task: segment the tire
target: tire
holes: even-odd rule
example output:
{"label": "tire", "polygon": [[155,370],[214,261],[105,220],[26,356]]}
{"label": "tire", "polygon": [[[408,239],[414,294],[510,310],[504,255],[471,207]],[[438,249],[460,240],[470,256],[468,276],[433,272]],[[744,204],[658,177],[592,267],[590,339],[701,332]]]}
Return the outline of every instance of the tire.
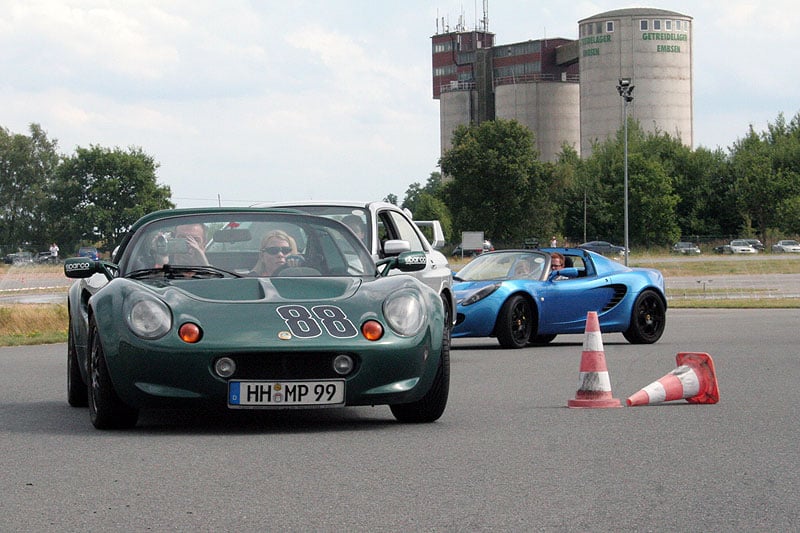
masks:
{"label": "tire", "polygon": [[541,345],[545,345],[549,343],[556,338],[556,334],[550,334],[546,335],[536,335],[532,336],[530,340],[530,344]]}
{"label": "tire", "polygon": [[498,319],[496,327],[496,332],[499,343],[504,348],[521,348],[527,345],[532,335],[534,315],[530,302],[523,295],[513,295],[505,302],[498,315]]}
{"label": "tire", "polygon": [[399,422],[408,423],[430,423],[439,419],[445,410],[449,394],[450,372],[450,333],[451,327],[445,325],[442,343],[440,360],[437,371],[430,389],[420,400],[411,403],[390,405],[391,412]]}
{"label": "tire", "polygon": [[624,337],[632,344],[652,344],[659,340],[662,335],[665,328],[666,320],[666,310],[664,302],[656,292],[651,290],[644,290],[637,298],[634,304],[631,316],[631,321],[628,330],[623,332]]}
{"label": "tire", "polygon": [[68,330],[67,376],[67,394],[68,404],[73,407],[88,407],[88,388],[81,375],[71,325],[69,325]]}
{"label": "tire", "polygon": [[94,319],[91,319],[90,326],[89,343],[90,343],[88,400],[91,422],[98,429],[122,429],[134,427],[138,419],[138,410],[128,406],[121,401],[115,391],[110,377],[104,352]]}

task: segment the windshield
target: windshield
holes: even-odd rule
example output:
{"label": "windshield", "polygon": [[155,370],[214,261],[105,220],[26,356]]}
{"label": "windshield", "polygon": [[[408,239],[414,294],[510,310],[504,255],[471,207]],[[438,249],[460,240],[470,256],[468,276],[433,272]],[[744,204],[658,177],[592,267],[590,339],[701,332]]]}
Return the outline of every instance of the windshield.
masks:
{"label": "windshield", "polygon": [[483,254],[475,259],[458,272],[458,278],[465,281],[481,281],[511,279],[542,279],[549,260],[548,254],[541,252],[494,252]]}
{"label": "windshield", "polygon": [[369,218],[369,211],[363,208],[339,205],[297,205],[290,208],[316,215],[326,217],[344,224],[359,237],[368,248],[371,241],[371,224]]}
{"label": "windshield", "polygon": [[137,271],[169,267],[211,267],[239,275],[260,277],[277,276],[375,276],[375,263],[355,236],[343,224],[320,217],[276,212],[209,212],[199,214],[167,216],[140,227],[127,243],[120,260],[120,272],[123,276]]}

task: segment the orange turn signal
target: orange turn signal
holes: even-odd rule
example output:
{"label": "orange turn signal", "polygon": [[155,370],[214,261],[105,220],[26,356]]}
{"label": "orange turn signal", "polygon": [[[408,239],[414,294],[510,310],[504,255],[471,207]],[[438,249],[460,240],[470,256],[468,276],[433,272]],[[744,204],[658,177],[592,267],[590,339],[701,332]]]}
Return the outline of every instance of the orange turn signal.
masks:
{"label": "orange turn signal", "polygon": [[184,342],[189,343],[195,343],[199,342],[202,338],[203,334],[201,328],[197,325],[193,323],[185,323],[180,326],[178,332],[180,337]]}
{"label": "orange turn signal", "polygon": [[362,335],[368,340],[372,341],[376,341],[382,338],[384,331],[383,327],[378,321],[372,320],[368,320],[362,324],[361,329]]}

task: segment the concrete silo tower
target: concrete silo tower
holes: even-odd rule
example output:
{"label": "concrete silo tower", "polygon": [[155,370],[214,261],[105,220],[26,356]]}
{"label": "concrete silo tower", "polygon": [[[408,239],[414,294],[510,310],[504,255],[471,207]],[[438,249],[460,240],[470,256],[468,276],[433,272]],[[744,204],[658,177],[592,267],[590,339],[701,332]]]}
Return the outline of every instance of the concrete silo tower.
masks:
{"label": "concrete silo tower", "polygon": [[693,142],[692,63],[692,17],[671,11],[648,8],[631,8],[606,12],[579,21],[579,39],[581,155],[585,157],[591,154],[592,142],[601,142],[614,135],[623,125],[623,103],[617,88],[620,79],[628,78],[635,88],[633,101],[628,108],[629,116],[638,121],[645,131],[660,131],[681,139],[683,144],[691,147]]}

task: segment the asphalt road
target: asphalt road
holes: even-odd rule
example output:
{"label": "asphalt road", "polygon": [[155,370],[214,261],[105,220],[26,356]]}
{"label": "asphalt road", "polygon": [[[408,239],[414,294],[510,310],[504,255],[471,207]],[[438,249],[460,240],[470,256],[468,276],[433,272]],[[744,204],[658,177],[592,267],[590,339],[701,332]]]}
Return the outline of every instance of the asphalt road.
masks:
{"label": "asphalt road", "polygon": [[683,401],[631,408],[579,410],[565,407],[576,394],[583,335],[561,336],[551,346],[502,351],[493,339],[457,340],[452,355],[452,393],[443,419],[431,425],[397,424],[386,407],[268,413],[148,412],[131,431],[103,432],[92,429],[86,410],[67,407],[65,396],[65,345],[0,349],[0,531],[214,530],[361,531],[523,531],[707,531],[791,531],[800,523],[800,474],[796,409],[800,402],[797,332],[800,310],[671,310],[666,335],[657,345],[629,346],[619,333],[602,336],[613,392],[624,404],[625,398],[674,369],[676,352],[701,351],[713,354],[722,398],[717,405],[689,405]]}

